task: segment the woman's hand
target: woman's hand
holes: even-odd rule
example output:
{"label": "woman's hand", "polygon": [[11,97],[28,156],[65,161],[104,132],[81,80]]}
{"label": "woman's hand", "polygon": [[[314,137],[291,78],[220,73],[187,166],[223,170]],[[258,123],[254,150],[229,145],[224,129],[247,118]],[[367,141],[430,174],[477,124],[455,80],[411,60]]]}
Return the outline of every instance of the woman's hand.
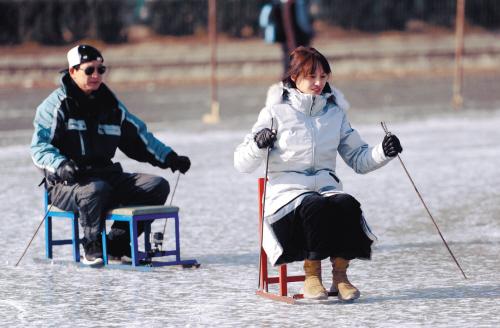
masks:
{"label": "woman's hand", "polygon": [[264,128],[255,134],[254,139],[259,149],[260,148],[261,149],[271,147],[269,148],[273,148],[275,142],[277,137],[276,136],[276,130],[272,130],[268,128]]}
{"label": "woman's hand", "polygon": [[394,135],[393,134],[389,134],[384,137],[382,144],[383,149],[385,156],[390,157],[394,157],[399,153],[401,153],[403,149],[398,138]]}

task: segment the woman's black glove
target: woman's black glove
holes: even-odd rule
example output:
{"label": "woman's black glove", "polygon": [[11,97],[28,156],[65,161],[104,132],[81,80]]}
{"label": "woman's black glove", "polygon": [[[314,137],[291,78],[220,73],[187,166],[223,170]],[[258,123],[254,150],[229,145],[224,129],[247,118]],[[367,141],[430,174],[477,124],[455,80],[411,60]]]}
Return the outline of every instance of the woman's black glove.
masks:
{"label": "woman's black glove", "polygon": [[403,149],[398,138],[395,135],[391,134],[390,135],[386,135],[383,140],[382,145],[385,156],[390,157],[394,157],[399,153],[401,153]]}
{"label": "woman's black glove", "polygon": [[75,183],[78,176],[79,170],[79,168],[76,163],[72,160],[64,160],[58,168],[57,167],[56,174],[60,177],[61,181],[67,184],[71,184]]}
{"label": "woman's black glove", "polygon": [[264,128],[255,134],[254,139],[259,149],[260,148],[261,149],[270,147],[272,149],[277,138],[276,136],[276,132],[275,130],[271,130],[268,128]]}
{"label": "woman's black glove", "polygon": [[162,168],[169,168],[174,172],[178,170],[183,174],[187,172],[189,170],[191,163],[188,157],[186,156],[179,156],[176,152],[172,151],[167,155],[167,156],[165,160],[165,164]]}

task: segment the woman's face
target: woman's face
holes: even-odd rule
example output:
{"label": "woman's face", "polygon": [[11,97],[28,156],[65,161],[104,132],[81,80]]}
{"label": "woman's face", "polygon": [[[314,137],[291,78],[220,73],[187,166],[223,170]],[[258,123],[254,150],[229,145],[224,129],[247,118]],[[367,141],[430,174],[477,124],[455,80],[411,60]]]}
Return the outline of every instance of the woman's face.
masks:
{"label": "woman's face", "polygon": [[319,95],[322,91],[329,78],[329,74],[325,73],[320,65],[318,65],[317,69],[312,73],[304,75],[305,74],[301,74],[296,77],[292,77],[292,79],[295,83],[298,90],[305,94]]}

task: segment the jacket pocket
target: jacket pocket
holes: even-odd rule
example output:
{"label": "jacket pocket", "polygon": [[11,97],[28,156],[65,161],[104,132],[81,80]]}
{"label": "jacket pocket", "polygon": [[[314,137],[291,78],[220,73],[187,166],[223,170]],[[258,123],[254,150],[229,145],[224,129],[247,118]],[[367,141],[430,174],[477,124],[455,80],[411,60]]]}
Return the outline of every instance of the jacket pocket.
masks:
{"label": "jacket pocket", "polygon": [[338,177],[332,172],[329,172],[329,175],[338,183],[340,183],[340,181]]}

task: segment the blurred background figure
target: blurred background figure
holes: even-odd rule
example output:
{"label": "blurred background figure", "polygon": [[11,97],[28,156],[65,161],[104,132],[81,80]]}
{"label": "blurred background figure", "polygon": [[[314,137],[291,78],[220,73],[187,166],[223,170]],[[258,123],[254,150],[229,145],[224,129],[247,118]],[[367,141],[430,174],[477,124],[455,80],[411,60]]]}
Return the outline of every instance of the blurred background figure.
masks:
{"label": "blurred background figure", "polygon": [[310,1],[306,0],[271,0],[263,5],[259,17],[259,23],[264,32],[264,40],[269,43],[281,43],[283,52],[283,78],[286,74],[290,61],[289,56],[292,50],[299,46],[306,46],[310,45],[314,32],[312,22],[312,17],[310,14]]}

